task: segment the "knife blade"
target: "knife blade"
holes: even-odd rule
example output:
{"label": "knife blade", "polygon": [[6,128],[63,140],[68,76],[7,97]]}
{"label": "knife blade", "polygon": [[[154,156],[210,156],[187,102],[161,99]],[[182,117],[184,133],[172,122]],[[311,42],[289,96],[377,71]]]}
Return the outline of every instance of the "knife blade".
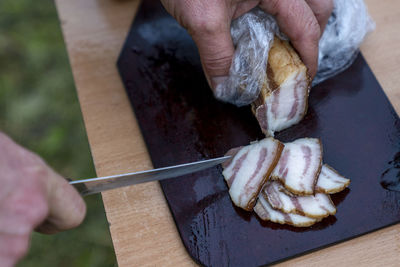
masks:
{"label": "knife blade", "polygon": [[68,182],[75,187],[82,196],[84,196],[117,188],[136,184],[177,177],[196,172],[209,168],[210,168],[222,163],[231,158],[231,155],[222,157],[211,159],[188,163],[172,166],[155,169],[136,172],[88,179],[72,181]]}

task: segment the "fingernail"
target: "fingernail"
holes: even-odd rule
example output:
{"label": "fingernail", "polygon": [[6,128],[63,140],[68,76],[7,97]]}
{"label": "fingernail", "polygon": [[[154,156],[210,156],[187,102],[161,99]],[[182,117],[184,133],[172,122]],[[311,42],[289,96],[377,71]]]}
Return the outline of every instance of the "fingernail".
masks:
{"label": "fingernail", "polygon": [[215,77],[211,77],[211,85],[214,90],[216,89],[218,85],[222,83],[228,79],[228,76],[213,76]]}

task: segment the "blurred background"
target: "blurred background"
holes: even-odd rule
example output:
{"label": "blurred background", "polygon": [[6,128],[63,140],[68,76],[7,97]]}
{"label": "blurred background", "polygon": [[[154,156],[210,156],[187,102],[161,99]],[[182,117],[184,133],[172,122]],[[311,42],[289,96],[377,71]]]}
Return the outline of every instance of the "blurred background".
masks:
{"label": "blurred background", "polygon": [[[65,177],[84,178],[94,177],[95,173],[71,71],[54,2],[50,0],[33,1],[29,0],[0,0],[0,130],[6,133],[19,143],[42,156],[51,166]],[[50,236],[35,233],[32,237],[30,252],[18,266],[116,266],[116,262],[109,231],[100,195],[85,197],[88,208],[87,216],[83,224],[76,229]]]}

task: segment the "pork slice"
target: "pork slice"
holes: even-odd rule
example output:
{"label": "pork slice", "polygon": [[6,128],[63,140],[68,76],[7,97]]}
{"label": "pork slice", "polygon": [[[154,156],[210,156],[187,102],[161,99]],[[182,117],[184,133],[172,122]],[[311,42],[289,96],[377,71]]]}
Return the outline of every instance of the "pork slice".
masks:
{"label": "pork slice", "polygon": [[281,154],[283,148],[283,144],[272,138],[266,138],[258,142],[253,143],[247,146],[232,149],[227,152],[227,155],[232,155],[232,159],[230,161],[223,165],[223,171],[222,173],[229,187],[229,193],[232,200],[235,205],[249,211],[253,209],[258,195],[277,163]]}
{"label": "pork slice", "polygon": [[272,208],[277,209],[285,213],[294,213],[302,215],[313,218],[317,218],[320,219],[336,213],[336,209],[332,201],[328,195],[321,193],[316,193],[315,195],[303,196],[297,196],[289,192],[284,188],[280,182],[276,181],[268,181],[262,191],[261,196],[268,201]]}
{"label": "pork slice", "polygon": [[276,180],[280,180],[286,189],[290,191],[291,193],[299,195],[310,195],[314,194],[314,187],[321,169],[322,159],[322,146],[319,139],[311,138],[302,138],[290,143],[286,143],[279,161],[276,167],[273,171],[271,177]]}
{"label": "pork slice", "polygon": [[255,213],[263,220],[268,220],[272,222],[283,224],[287,224],[292,225],[298,227],[306,227],[310,226],[319,221],[318,219],[308,217],[297,214],[289,213],[285,213],[281,211],[273,209],[267,200],[266,201],[263,197],[259,197],[257,203],[254,208]]}
{"label": "pork slice", "polygon": [[315,191],[327,194],[331,194],[339,192],[345,189],[350,184],[350,180],[344,177],[327,164],[323,164],[315,187]]}

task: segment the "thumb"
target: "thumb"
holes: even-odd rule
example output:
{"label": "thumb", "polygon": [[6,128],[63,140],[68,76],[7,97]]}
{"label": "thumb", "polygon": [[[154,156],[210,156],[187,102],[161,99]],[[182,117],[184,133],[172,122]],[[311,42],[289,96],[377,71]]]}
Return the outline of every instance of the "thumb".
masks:
{"label": "thumb", "polygon": [[303,62],[308,67],[309,75],[313,78],[316,74],[318,63],[318,51],[319,39],[321,34],[321,30],[317,20],[312,10],[305,1],[279,0],[261,0],[260,7],[266,12],[276,17],[280,29],[289,37],[294,48],[298,51]]}
{"label": "thumb", "polygon": [[215,89],[218,85],[228,78],[230,68],[234,52],[234,48],[230,33],[229,23],[224,23],[223,21],[220,23],[213,23],[213,25],[205,25],[199,27],[195,27],[188,31],[191,33],[192,37],[198,48],[201,61],[207,80],[212,89]]}
{"label": "thumb", "polygon": [[62,177],[51,169],[50,168],[47,183],[47,196],[49,208],[49,214],[46,219],[36,230],[43,233],[50,234],[74,228],[81,224],[86,214],[86,205],[79,193]]}

